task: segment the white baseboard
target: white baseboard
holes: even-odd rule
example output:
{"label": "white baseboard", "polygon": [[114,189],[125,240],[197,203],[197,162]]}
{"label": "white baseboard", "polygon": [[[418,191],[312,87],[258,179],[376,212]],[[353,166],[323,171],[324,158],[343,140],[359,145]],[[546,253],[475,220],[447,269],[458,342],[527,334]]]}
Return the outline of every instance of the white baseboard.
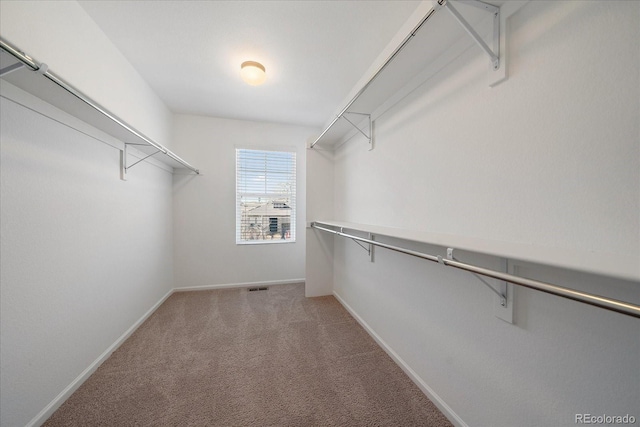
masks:
{"label": "white baseboard", "polygon": [[156,309],[175,291],[172,289],[155,304],[123,334],[101,355],[88,367],[57,396],[37,415],[25,426],[28,427],[37,427],[43,424],[98,368],[124,341],[131,336],[139,326],[143,324],[146,319],[157,310]]}
{"label": "white baseboard", "polygon": [[186,287],[179,287],[173,289],[174,292],[195,291],[221,289],[238,288],[260,286],[272,286],[305,282],[304,278],[299,279],[279,280],[270,281],[252,282],[225,284],[209,285]]}
{"label": "white baseboard", "polygon": [[351,306],[345,302],[336,291],[332,291],[334,296],[343,306],[357,321],[365,330],[405,373],[420,389],[438,408],[456,427],[469,427],[418,375],[363,319],[357,314]]}

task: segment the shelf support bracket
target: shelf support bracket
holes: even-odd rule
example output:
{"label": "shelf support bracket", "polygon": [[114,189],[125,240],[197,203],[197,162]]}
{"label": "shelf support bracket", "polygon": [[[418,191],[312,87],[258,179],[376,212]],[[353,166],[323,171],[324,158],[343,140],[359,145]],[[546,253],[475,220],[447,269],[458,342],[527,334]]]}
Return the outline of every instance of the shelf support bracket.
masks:
{"label": "shelf support bracket", "polygon": [[353,239],[350,239],[354,242],[359,246],[362,248],[370,255],[370,248],[369,248],[362,244],[358,241]]}
{"label": "shelf support bracket", "polygon": [[144,157],[129,165],[127,165],[127,145],[146,145],[144,144],[125,143],[122,151],[121,149],[120,164],[120,174],[121,180],[126,181],[126,175],[128,170],[134,166],[140,163],[148,158],[153,156],[163,151],[158,149],[156,151]]}
{"label": "shelf support bracket", "polygon": [[[513,302],[514,298],[512,285],[502,280],[498,280],[498,290],[479,275],[475,273],[471,272],[469,273],[473,275],[499,297],[494,303],[493,310],[496,317],[508,323],[514,324],[513,315]],[[509,263],[507,259],[503,258],[501,260],[501,270],[506,273],[509,273]],[[453,254],[454,248],[447,248],[447,259],[460,262]],[[443,262],[442,257],[438,257],[439,262]]]}
{"label": "shelf support bracket", "polygon": [[[352,238],[351,239],[352,241],[362,248],[369,254],[370,260],[372,263],[373,261],[373,245],[369,244],[366,246],[357,240]],[[369,232],[368,235],[369,240],[373,240],[373,235]],[[343,227],[340,227],[340,233],[344,233]]]}
{"label": "shelf support bracket", "polygon": [[[353,112],[345,112],[341,117],[345,119],[349,123],[368,140],[369,147],[369,151],[373,150],[372,139],[372,122],[370,114]],[[368,134],[366,133],[358,126],[348,118],[345,114],[354,114],[362,116],[366,116],[368,121]]]}
{"label": "shelf support bracket", "polygon": [[[506,292],[502,293],[496,289],[479,275],[475,273],[469,273],[476,277],[479,280],[500,298],[500,304],[503,308],[507,306],[507,301]],[[454,248],[447,248],[447,259],[448,259],[460,262],[453,254]]]}
{"label": "shelf support bracket", "polygon": [[[370,262],[374,263],[374,251],[375,247],[374,245],[370,243],[369,246],[368,250],[369,252]],[[371,233],[368,233],[369,240],[373,241],[375,240],[375,236]]]}
{"label": "shelf support bracket", "polygon": [[493,50],[487,44],[449,1],[445,0],[438,0],[437,2],[440,6],[445,7],[458,22],[480,47],[490,58],[494,72],[500,69],[500,8],[480,1],[474,2],[463,2],[466,4],[473,5],[493,14],[493,25],[494,29],[493,34]]}

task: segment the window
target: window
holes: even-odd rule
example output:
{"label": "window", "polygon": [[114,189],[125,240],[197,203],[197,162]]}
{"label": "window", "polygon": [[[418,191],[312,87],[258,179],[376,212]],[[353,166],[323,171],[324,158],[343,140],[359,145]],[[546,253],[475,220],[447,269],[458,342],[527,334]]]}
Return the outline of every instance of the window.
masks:
{"label": "window", "polygon": [[296,206],[296,153],[292,151],[273,151],[242,149],[236,149],[236,244],[245,244],[295,242]]}

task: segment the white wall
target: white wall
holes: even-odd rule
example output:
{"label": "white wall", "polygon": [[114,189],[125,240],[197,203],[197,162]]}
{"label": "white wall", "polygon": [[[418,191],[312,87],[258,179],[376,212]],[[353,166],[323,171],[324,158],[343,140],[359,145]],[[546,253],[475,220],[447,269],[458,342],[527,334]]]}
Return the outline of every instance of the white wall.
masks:
{"label": "white wall", "polygon": [[363,142],[352,140],[344,153],[337,153],[336,185],[341,189],[336,196],[337,217],[349,221],[392,225],[475,237],[573,249],[640,254],[638,139],[639,129],[638,74],[630,71],[638,67],[637,1],[595,5],[590,2],[560,2],[555,12],[546,11],[554,2],[529,4],[512,19],[510,80],[490,90],[486,85],[486,59],[476,47],[376,122],[376,149],[370,153],[354,148]]}
{"label": "white wall", "polygon": [[[131,169],[127,182],[119,180],[119,160],[118,141],[75,120],[13,87],[3,83],[1,113],[1,152],[0,209],[1,247],[0,270],[1,362],[0,425],[5,426],[21,426],[33,419],[50,404],[60,404],[63,400],[55,400],[92,364],[172,288],[172,176],[170,170],[144,162]],[[99,138],[102,142],[8,100],[3,97],[8,96]]]}
{"label": "white wall", "polygon": [[333,218],[334,212],[334,156],[332,150],[326,150],[317,145],[312,149],[308,149],[306,166],[307,170],[307,215],[308,219],[306,233],[306,275],[305,292],[307,297],[331,295],[333,288],[333,236],[310,228],[310,221]]}
{"label": "white wall", "polygon": [[[175,286],[180,287],[227,285],[261,282],[299,280],[305,278],[305,264],[306,172],[305,165],[306,151],[305,146],[307,138],[314,133],[314,129],[285,125],[182,115],[175,118],[174,147],[186,158],[193,158],[201,172],[200,176],[174,175],[174,219]],[[235,245],[236,202],[235,197],[235,146],[243,148],[269,148],[288,147],[295,148],[297,155],[297,218],[295,243],[250,245]]]}
{"label": "white wall", "polygon": [[[119,150],[121,143],[3,82],[2,94],[91,135],[87,136],[6,100],[2,99],[2,203],[1,304],[2,332],[0,425],[12,426],[42,422],[108,354],[109,349],[173,287],[171,170],[151,160],[140,164],[130,171],[127,183],[119,180]],[[46,63],[52,71],[149,137],[166,146],[170,146],[172,114],[76,1],[1,1],[0,6],[0,25],[2,37],[37,60]]]}
{"label": "white wall", "polygon": [[0,6],[0,25],[2,37],[36,60],[47,64],[52,71],[139,131],[167,148],[171,148],[171,134],[172,114],[133,67],[76,1],[1,1]]}
{"label": "white wall", "polygon": [[[375,122],[375,149],[369,153],[358,136],[335,153],[335,215],[333,219],[565,249],[611,254],[640,255],[640,74],[640,2],[537,2],[528,3],[510,19],[509,79],[495,88],[487,87],[487,58],[475,46]],[[457,424],[473,426],[552,426],[575,425],[575,413],[623,415],[628,413],[640,418],[640,331],[638,320],[526,289],[516,289],[515,326],[493,317],[493,295],[476,279],[466,273],[380,249],[374,263],[351,241],[335,238],[334,291],[373,329],[457,418]],[[514,261],[519,274],[640,304],[640,283]],[[499,259],[463,252],[457,256],[467,261],[499,269]],[[444,249],[415,245],[419,249],[444,255]]]}

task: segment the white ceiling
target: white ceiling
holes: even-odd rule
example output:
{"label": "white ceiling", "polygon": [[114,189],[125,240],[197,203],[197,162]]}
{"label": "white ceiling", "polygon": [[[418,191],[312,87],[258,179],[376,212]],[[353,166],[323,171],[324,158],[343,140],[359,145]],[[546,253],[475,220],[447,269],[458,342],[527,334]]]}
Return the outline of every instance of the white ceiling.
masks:
{"label": "white ceiling", "polygon": [[[100,1],[89,0],[80,4],[171,110],[178,113],[295,124],[321,127],[344,102],[347,95],[400,28],[419,5],[419,1],[380,0],[372,1]],[[257,87],[246,85],[239,77],[240,64],[246,60],[260,61],[267,68],[267,82]]]}

